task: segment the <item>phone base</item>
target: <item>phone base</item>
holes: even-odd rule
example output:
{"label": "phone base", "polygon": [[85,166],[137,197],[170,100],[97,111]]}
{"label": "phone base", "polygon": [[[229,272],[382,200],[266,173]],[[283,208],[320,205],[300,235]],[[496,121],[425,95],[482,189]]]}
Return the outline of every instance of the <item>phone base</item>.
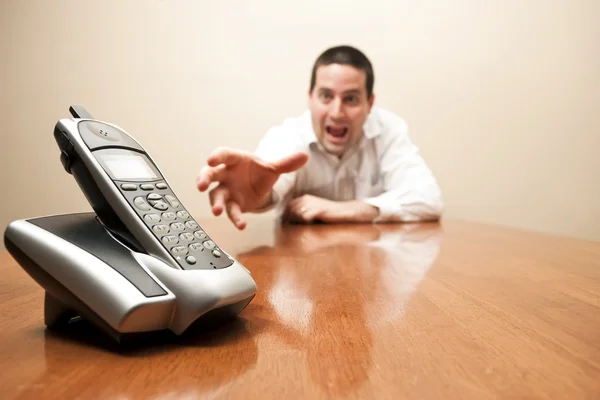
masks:
{"label": "phone base", "polygon": [[216,329],[236,319],[241,312],[251,301],[253,297],[225,306],[214,309],[199,317],[180,335],[176,335],[170,330],[166,330],[136,333],[121,333],[94,318],[89,320],[80,313],[57,299],[49,293],[45,291],[44,306],[44,321],[47,328],[54,333],[62,333],[76,338],[81,331],[80,326],[87,323],[117,344],[126,347],[131,347],[156,342],[174,342],[179,337],[199,334]]}
{"label": "phone base", "polygon": [[214,326],[236,317],[253,299],[258,289],[248,270],[235,260],[230,267],[216,270],[186,270],[176,269],[153,256],[133,251],[112,238],[96,220],[94,213],[59,215],[16,221],[9,224],[4,235],[6,248],[23,269],[45,290],[44,309],[44,322],[50,331],[65,331],[78,320],[86,320],[118,343],[125,342],[125,338],[151,333],[166,332],[178,336],[202,326]]}

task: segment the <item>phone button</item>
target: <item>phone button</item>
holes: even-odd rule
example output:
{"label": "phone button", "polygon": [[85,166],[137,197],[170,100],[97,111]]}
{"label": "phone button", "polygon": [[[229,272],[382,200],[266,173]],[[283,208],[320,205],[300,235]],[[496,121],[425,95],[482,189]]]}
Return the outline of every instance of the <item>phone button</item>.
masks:
{"label": "phone button", "polygon": [[157,201],[152,203],[152,206],[156,209],[161,210],[159,211],[164,211],[168,209],[168,205],[165,202],[161,201]]}
{"label": "phone button", "polygon": [[161,241],[166,245],[171,245],[179,243],[178,237],[170,235],[167,235],[163,237],[162,236]]}
{"label": "phone button", "polygon": [[196,252],[201,251],[203,250],[203,246],[199,243],[191,243],[188,247],[191,253],[192,252]]}
{"label": "phone button", "polygon": [[205,241],[203,244],[206,249],[211,250],[215,248],[216,246],[214,242],[209,240],[210,241]]}
{"label": "phone button", "polygon": [[194,230],[199,228],[199,225],[194,221],[189,221],[185,222],[185,224],[188,228]]}
{"label": "phone button", "polygon": [[165,197],[166,199],[173,208],[177,208],[181,205],[180,204],[176,198],[170,195],[165,195]]}
{"label": "phone button", "polygon": [[163,183],[157,183],[156,186],[157,189],[159,189],[163,190],[168,188],[167,184]]}
{"label": "phone button", "polygon": [[177,215],[180,219],[185,220],[189,218],[190,216],[188,212],[186,211],[179,211],[178,210]]}
{"label": "phone button", "polygon": [[152,228],[155,233],[160,234],[164,234],[169,233],[169,227],[166,225],[162,225],[156,225]]}
{"label": "phone button", "polygon": [[143,197],[136,197],[133,202],[135,206],[139,209],[143,211],[147,211],[151,210],[150,206],[146,202]]}
{"label": "phone button", "polygon": [[[160,194],[154,193],[150,193],[152,194],[147,195],[147,199],[150,201],[151,200],[162,200],[162,196]],[[145,185],[140,185],[143,186]],[[153,185],[148,185],[151,186]]]}
{"label": "phone button", "polygon": [[175,231],[181,231],[185,230],[185,225],[183,223],[177,222],[171,224],[171,228]]}
{"label": "phone button", "polygon": [[196,261],[195,257],[191,256],[187,256],[189,257],[186,257],[186,260],[188,264],[193,265],[197,262]]}
{"label": "phone button", "polygon": [[188,242],[190,242],[194,240],[194,238],[193,234],[189,233],[190,232],[186,232],[179,235],[181,240]]}
{"label": "phone button", "polygon": [[149,223],[157,223],[161,221],[160,216],[157,214],[147,214],[144,216],[144,220]]}
{"label": "phone button", "polygon": [[175,256],[179,256],[186,255],[188,252],[187,248],[182,246],[176,246],[171,249],[171,253]]}
{"label": "phone button", "polygon": [[193,233],[196,238],[201,240],[207,238],[207,237],[206,233],[200,230]]}
{"label": "phone button", "polygon": [[149,190],[154,190],[154,185],[150,184],[144,184],[140,185],[140,187],[142,190],[151,191]]}
{"label": "phone button", "polygon": [[212,253],[214,257],[219,258],[222,256],[221,252],[218,250],[213,250]]}
{"label": "phone button", "polygon": [[122,184],[121,187],[122,190],[127,191],[133,191],[137,190],[137,186],[134,184]]}
{"label": "phone button", "polygon": [[176,216],[175,213],[171,212],[166,212],[162,214],[162,216],[163,218],[168,221],[172,221],[176,220]]}

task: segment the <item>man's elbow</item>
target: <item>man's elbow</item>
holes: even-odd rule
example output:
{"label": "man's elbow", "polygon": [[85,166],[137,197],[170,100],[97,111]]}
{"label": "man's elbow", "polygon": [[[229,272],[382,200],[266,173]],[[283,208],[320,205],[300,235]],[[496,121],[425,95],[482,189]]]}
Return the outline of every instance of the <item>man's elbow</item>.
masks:
{"label": "man's elbow", "polygon": [[426,216],[432,221],[436,221],[440,220],[444,212],[444,203],[441,196],[437,196],[429,202],[428,207],[429,211]]}
{"label": "man's elbow", "polygon": [[412,204],[408,204],[401,208],[405,208],[407,212],[403,217],[406,222],[433,222],[441,220],[443,214],[445,209],[444,203],[440,195],[430,196]]}

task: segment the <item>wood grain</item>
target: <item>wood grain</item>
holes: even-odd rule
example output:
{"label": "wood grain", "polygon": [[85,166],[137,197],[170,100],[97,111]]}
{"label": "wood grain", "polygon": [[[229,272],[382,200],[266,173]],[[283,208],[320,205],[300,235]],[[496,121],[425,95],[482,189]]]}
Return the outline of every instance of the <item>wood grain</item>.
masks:
{"label": "wood grain", "polygon": [[0,399],[56,398],[117,399],[273,398],[482,399],[502,398],[600,399],[600,243],[458,221],[445,221],[441,224],[304,226],[280,225],[267,219],[253,219],[245,232],[237,232],[222,218],[199,222],[219,244],[240,260],[253,273],[260,293],[236,321],[215,329],[188,333],[181,338],[152,340],[128,350],[118,350],[85,322],[59,333],[46,330],[43,324],[43,291],[6,252],[0,255]]}

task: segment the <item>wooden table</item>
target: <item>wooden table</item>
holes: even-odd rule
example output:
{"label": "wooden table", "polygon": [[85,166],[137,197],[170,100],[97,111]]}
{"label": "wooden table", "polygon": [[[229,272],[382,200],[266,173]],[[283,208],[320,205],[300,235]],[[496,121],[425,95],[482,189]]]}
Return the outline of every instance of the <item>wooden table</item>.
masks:
{"label": "wooden table", "polygon": [[265,219],[252,220],[245,232],[236,232],[223,217],[201,223],[218,244],[240,260],[253,273],[260,293],[233,323],[173,341],[151,343],[134,350],[114,351],[95,330],[84,324],[60,334],[46,330],[43,321],[43,290],[5,253],[0,253],[0,399],[185,399],[208,398],[281,399],[357,398],[374,399],[499,399],[503,398],[600,399],[600,243],[571,239],[465,222],[445,221],[441,224],[408,225],[282,226]]}

